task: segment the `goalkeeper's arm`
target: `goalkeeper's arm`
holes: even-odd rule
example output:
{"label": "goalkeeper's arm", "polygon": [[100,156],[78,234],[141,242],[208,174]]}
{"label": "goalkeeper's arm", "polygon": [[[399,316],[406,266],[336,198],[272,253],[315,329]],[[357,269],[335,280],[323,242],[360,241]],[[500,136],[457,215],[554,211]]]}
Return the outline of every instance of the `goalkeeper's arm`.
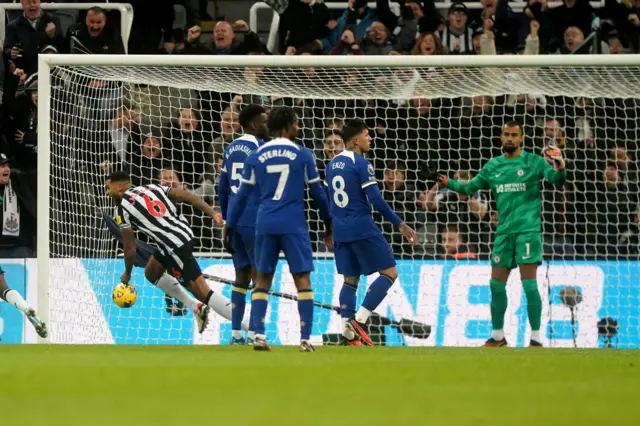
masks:
{"label": "goalkeeper's arm", "polygon": [[567,176],[565,162],[563,158],[561,150],[554,146],[549,146],[545,151],[545,155],[554,161],[556,168],[555,170],[547,161],[545,161],[541,156],[539,162],[542,174],[544,178],[556,186],[561,186],[565,184]]}
{"label": "goalkeeper's arm", "polygon": [[438,170],[429,163],[424,163],[420,171],[420,176],[424,179],[430,181],[435,180],[438,184],[439,188],[443,186],[456,192],[471,196],[479,190],[488,188],[488,183],[484,176],[484,167],[480,172],[480,173],[468,182],[464,182],[456,180],[450,179],[446,176],[439,173]]}

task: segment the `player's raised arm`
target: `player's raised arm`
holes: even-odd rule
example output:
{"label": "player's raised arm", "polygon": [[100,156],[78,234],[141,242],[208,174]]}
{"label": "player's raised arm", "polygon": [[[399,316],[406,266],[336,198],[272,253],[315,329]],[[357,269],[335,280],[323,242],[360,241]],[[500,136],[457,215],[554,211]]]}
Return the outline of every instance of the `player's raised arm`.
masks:
{"label": "player's raised arm", "polygon": [[168,192],[168,196],[171,201],[176,202],[181,202],[186,203],[190,205],[196,209],[204,213],[208,216],[215,221],[215,212],[213,208],[201,198],[197,195],[192,192],[178,188],[171,188]]}
{"label": "player's raised arm", "polygon": [[560,149],[554,146],[549,146],[545,151],[545,156],[553,160],[555,165],[555,169],[546,161],[541,157],[539,157],[538,164],[541,172],[544,178],[556,186],[561,186],[565,184],[567,175],[566,172],[566,165]]}
{"label": "player's raised arm", "polygon": [[446,176],[439,173],[437,169],[428,165],[422,170],[422,176],[427,180],[435,180],[441,188],[443,186],[456,192],[468,195],[472,195],[478,191],[489,187],[488,182],[485,176],[485,168],[482,169],[479,174],[469,181],[467,182],[450,179]]}

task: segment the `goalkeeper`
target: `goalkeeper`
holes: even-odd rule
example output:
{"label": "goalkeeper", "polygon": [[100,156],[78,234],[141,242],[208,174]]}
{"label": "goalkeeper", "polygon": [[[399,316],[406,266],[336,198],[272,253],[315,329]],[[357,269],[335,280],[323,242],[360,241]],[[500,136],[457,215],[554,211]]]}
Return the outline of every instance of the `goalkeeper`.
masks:
{"label": "goalkeeper", "polygon": [[504,319],[507,306],[506,284],[511,270],[519,265],[523,288],[527,298],[527,308],[531,332],[530,346],[542,346],[541,325],[542,303],[536,280],[538,266],[542,260],[541,225],[541,206],[540,189],[542,177],[557,186],[562,186],[566,180],[565,164],[560,150],[551,145],[543,153],[554,162],[555,170],[543,157],[522,150],[523,133],[520,124],[514,121],[508,121],[502,128],[501,138],[504,155],[492,159],[485,165],[477,176],[468,182],[453,180],[438,174],[437,170],[427,169],[425,178],[439,180],[439,185],[463,194],[471,195],[482,189],[491,189],[497,206],[499,223],[495,235],[491,260],[492,269],[490,282],[492,331],[491,336],[484,345],[490,347],[506,346],[507,342],[504,335]]}

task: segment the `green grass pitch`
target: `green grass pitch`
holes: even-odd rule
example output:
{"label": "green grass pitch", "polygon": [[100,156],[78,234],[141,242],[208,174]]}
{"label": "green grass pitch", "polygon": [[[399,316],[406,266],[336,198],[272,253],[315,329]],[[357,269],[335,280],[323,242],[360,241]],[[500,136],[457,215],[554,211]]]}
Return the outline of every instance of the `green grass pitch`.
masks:
{"label": "green grass pitch", "polygon": [[256,353],[248,347],[94,346],[0,346],[0,425],[36,426],[211,425],[337,426],[408,425],[492,425],[527,426],[640,425],[640,351],[596,350],[405,348],[383,348],[320,347],[316,353],[298,353],[295,348],[275,347],[271,353]]}

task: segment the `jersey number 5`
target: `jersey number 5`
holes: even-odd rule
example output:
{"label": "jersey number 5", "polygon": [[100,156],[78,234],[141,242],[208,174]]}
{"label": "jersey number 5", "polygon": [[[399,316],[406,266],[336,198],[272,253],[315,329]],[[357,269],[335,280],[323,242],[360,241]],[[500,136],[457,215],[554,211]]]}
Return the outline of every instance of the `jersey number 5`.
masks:
{"label": "jersey number 5", "polygon": [[272,198],[274,200],[279,200],[281,199],[286,186],[290,170],[289,164],[282,164],[280,165],[268,165],[266,168],[267,173],[278,173],[280,174],[275,192]]}
{"label": "jersey number 5", "polygon": [[147,209],[150,214],[154,217],[158,218],[163,217],[166,213],[167,209],[163,202],[159,200],[152,200],[146,193],[143,198]]}
{"label": "jersey number 5", "polygon": [[[242,176],[241,175],[241,171],[243,167],[243,163],[237,162],[236,163],[232,163],[232,167],[231,180],[237,182],[239,182]],[[231,185],[230,188],[231,189],[233,193],[237,193],[239,189],[239,186],[233,185]]]}
{"label": "jersey number 5", "polygon": [[345,190],[346,185],[343,176],[335,176],[331,183],[334,191],[333,198],[335,205],[341,208],[345,208],[349,203],[349,199],[348,195]]}

